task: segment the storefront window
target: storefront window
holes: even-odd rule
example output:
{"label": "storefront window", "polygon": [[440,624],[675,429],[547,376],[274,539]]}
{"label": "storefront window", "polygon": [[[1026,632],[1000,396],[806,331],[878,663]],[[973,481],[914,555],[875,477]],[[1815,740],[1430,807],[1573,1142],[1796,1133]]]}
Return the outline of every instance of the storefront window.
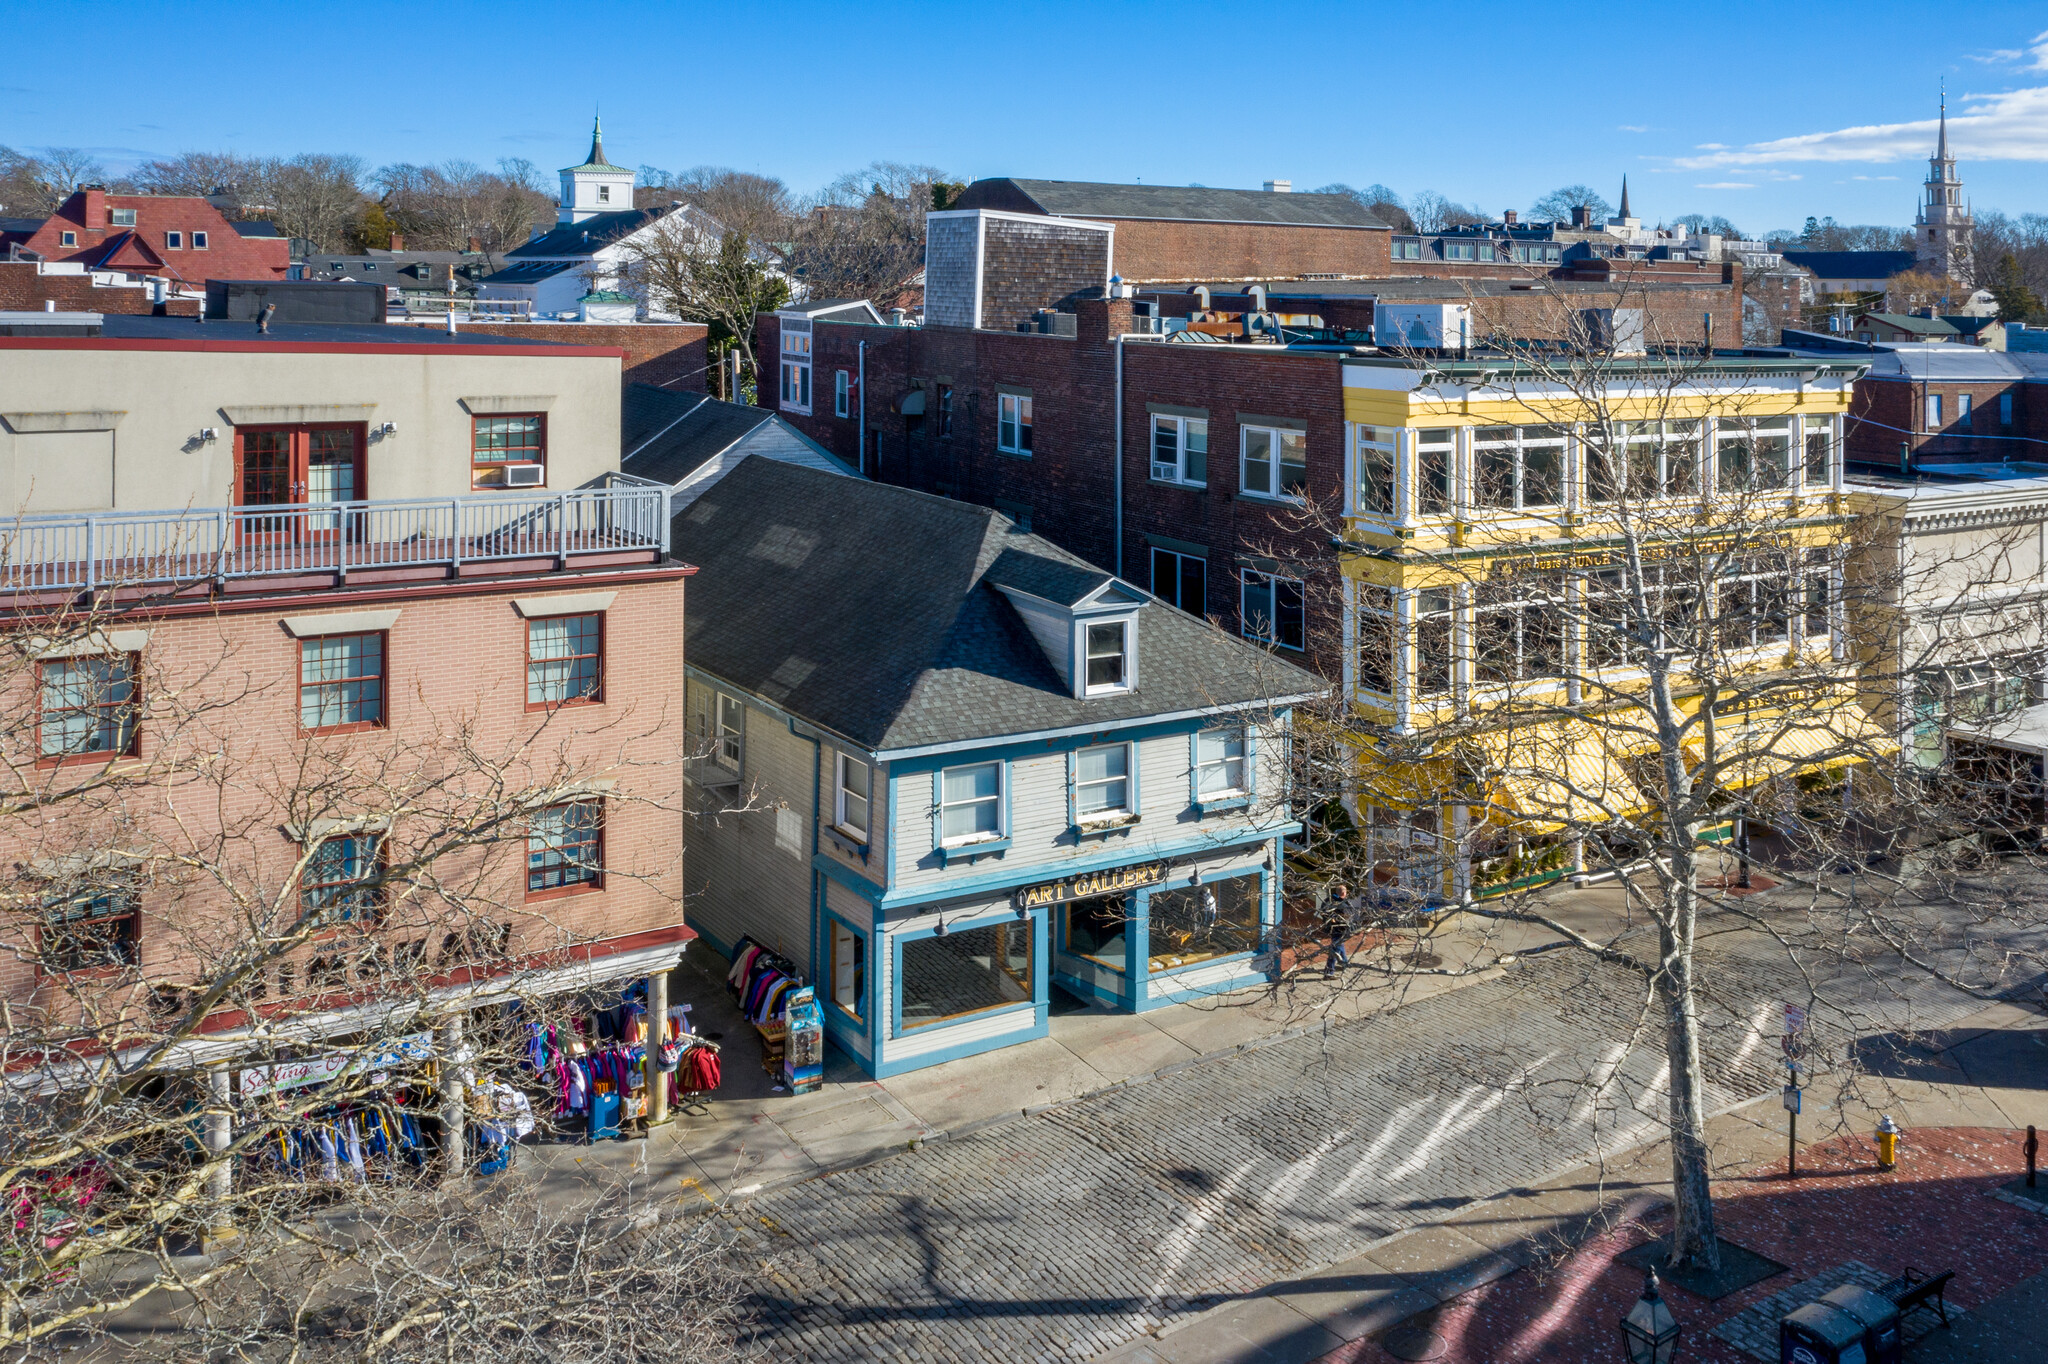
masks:
{"label": "storefront window", "polygon": [[1259,875],[1253,872],[1196,886],[1154,891],[1148,901],[1150,972],[1156,973],[1255,950],[1259,936]]}
{"label": "storefront window", "polygon": [[991,1009],[1033,1000],[1032,926],[1029,922],[1009,921],[905,941],[902,945],[901,1026],[907,1030]]}
{"label": "storefront window", "polygon": [[1065,941],[1068,951],[1119,971],[1124,970],[1126,957],[1126,934],[1129,913],[1127,897],[1120,894],[1073,901],[1065,905],[1066,923]]}

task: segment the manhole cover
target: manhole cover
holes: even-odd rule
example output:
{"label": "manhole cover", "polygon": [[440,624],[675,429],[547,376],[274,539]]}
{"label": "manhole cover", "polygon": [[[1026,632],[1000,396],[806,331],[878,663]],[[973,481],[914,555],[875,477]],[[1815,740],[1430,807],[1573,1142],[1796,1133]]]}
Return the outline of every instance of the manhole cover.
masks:
{"label": "manhole cover", "polygon": [[1405,1361],[1433,1361],[1443,1358],[1447,1351],[1447,1342],[1431,1329],[1406,1327],[1389,1332],[1380,1342],[1383,1350],[1397,1359]]}

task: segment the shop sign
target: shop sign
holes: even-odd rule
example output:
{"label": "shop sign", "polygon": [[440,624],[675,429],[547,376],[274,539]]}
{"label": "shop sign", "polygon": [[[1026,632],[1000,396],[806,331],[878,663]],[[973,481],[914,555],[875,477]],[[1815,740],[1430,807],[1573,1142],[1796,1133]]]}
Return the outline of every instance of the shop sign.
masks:
{"label": "shop sign", "polygon": [[433,1051],[430,1034],[423,1032],[403,1037],[374,1054],[336,1053],[242,1070],[239,1077],[241,1096],[247,1098],[326,1082],[346,1073],[387,1070],[403,1062],[416,1062],[432,1059]]}
{"label": "shop sign", "polygon": [[1014,902],[1019,909],[1029,909],[1164,884],[1167,877],[1167,863],[1158,862],[1074,876],[1019,889],[1013,893]]}

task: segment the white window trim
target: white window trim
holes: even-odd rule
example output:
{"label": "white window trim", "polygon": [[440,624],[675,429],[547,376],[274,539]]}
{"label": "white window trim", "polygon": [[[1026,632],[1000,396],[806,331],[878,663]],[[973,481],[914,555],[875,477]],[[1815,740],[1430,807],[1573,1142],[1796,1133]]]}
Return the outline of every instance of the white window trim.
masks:
{"label": "white window trim", "polygon": [[192,231],[191,236],[192,241],[191,245],[193,250],[203,250],[210,249],[210,240],[209,233],[205,231]]}
{"label": "white window trim", "polygon": [[[1242,496],[1302,506],[1306,500],[1305,494],[1291,494],[1280,490],[1282,463],[1280,455],[1284,433],[1303,436],[1303,483],[1305,488],[1307,476],[1307,456],[1305,432],[1297,432],[1284,428],[1253,424],[1240,426],[1240,481],[1239,492]],[[1249,453],[1249,436],[1255,432],[1268,436],[1270,457],[1266,462],[1273,491],[1251,490],[1248,477],[1251,460]]]}
{"label": "white window trim", "polygon": [[[1196,733],[1194,789],[1197,802],[1212,803],[1249,797],[1252,791],[1250,734],[1247,725],[1214,726]],[[1211,792],[1203,790],[1202,778],[1205,768],[1228,764],[1228,757],[1207,763],[1201,758],[1201,739],[1209,734],[1236,735],[1240,751],[1236,759],[1239,766],[1240,780],[1236,786]]]}
{"label": "white window trim", "polygon": [[1030,456],[1034,452],[1023,445],[1019,439],[1012,437],[1006,444],[1003,432],[1006,420],[1005,411],[1006,407],[1011,414],[1007,419],[1012,429],[1020,434],[1032,426],[1032,422],[1023,416],[1023,404],[1028,404],[1032,400],[1027,396],[1017,394],[999,393],[997,399],[997,448],[1000,452],[1025,456]]}
{"label": "white window trim", "polygon": [[[1004,841],[1008,838],[1008,763],[999,758],[960,764],[938,770],[936,825],[939,847],[952,848]],[[944,795],[946,775],[951,772],[992,765],[996,768],[998,779],[994,800],[996,805],[997,823],[994,832],[980,832],[948,838],[944,835],[945,815],[948,809],[980,803],[984,798],[954,803],[947,802]]]}
{"label": "white window trim", "polygon": [[[1154,480],[1191,488],[1206,488],[1208,484],[1206,473],[1206,461],[1211,452],[1205,449],[1205,477],[1201,480],[1193,480],[1186,477],[1187,459],[1187,422],[1202,421],[1205,427],[1205,445],[1207,433],[1207,419],[1183,417],[1154,413],[1147,433],[1152,442],[1148,457],[1151,476]],[[1160,463],[1157,457],[1156,436],[1161,423],[1170,423],[1175,433],[1175,464],[1171,466]]]}
{"label": "white window trim", "polygon": [[850,398],[851,390],[851,377],[848,371],[840,369],[835,371],[834,384],[834,416],[840,418],[849,417],[851,410]]}
{"label": "white window trim", "polygon": [[[1072,798],[1076,824],[1082,827],[1127,823],[1138,816],[1138,751],[1136,743],[1124,741],[1105,744],[1090,745],[1074,751]],[[1125,772],[1121,778],[1109,778],[1085,783],[1080,776],[1080,762],[1083,754],[1091,750],[1121,748],[1125,750]],[[1121,806],[1086,812],[1081,811],[1081,791],[1084,786],[1101,786],[1120,780],[1125,784],[1125,800]]]}
{"label": "white window trim", "polygon": [[[1106,620],[1084,618],[1079,621],[1078,658],[1078,673],[1084,697],[1124,694],[1133,690],[1136,684],[1136,661],[1135,657],[1136,621],[1133,616]],[[1091,659],[1089,641],[1091,630],[1097,626],[1118,626],[1122,628],[1123,644],[1121,655],[1123,666],[1123,680],[1117,684],[1093,685],[1087,681]]]}
{"label": "white window trim", "polygon": [[846,774],[849,763],[862,767],[867,777],[867,793],[864,798],[868,807],[867,823],[872,826],[873,816],[874,771],[873,765],[846,753],[837,753],[835,757],[835,773],[833,823],[837,830],[865,844],[869,837],[869,828],[853,824],[848,818]]}
{"label": "white window trim", "polygon": [[165,232],[165,241],[166,249],[183,250],[184,233],[179,230],[171,230]]}

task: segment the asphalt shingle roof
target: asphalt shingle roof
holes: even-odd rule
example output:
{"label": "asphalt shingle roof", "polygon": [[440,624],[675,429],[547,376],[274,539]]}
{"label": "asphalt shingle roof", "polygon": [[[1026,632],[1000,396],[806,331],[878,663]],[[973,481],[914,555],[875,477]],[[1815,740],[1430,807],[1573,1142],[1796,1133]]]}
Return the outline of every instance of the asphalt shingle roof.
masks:
{"label": "asphalt shingle roof", "polygon": [[1345,195],[1003,178],[996,178],[971,184],[956,201],[955,208],[1003,208],[1011,187],[1050,216],[1259,223],[1282,225],[1388,229],[1388,225]]}
{"label": "asphalt shingle roof", "polygon": [[1321,680],[1195,617],[1138,593],[1138,687],[1127,694],[1076,700],[995,582],[1058,599],[1108,575],[990,509],[751,456],[674,520],[672,554],[698,567],[687,610],[686,651],[692,665],[875,751],[977,740],[1228,706],[1320,692]]}
{"label": "asphalt shingle roof", "polygon": [[774,418],[768,409],[719,401],[702,394],[670,392],[650,385],[634,384],[627,386],[622,397],[622,472],[671,484],[678,483],[704,463]]}
{"label": "asphalt shingle roof", "polygon": [[508,259],[587,256],[616,240],[625,237],[674,210],[675,204],[623,210],[595,215],[576,223],[560,224],[543,235],[505,253]]}

